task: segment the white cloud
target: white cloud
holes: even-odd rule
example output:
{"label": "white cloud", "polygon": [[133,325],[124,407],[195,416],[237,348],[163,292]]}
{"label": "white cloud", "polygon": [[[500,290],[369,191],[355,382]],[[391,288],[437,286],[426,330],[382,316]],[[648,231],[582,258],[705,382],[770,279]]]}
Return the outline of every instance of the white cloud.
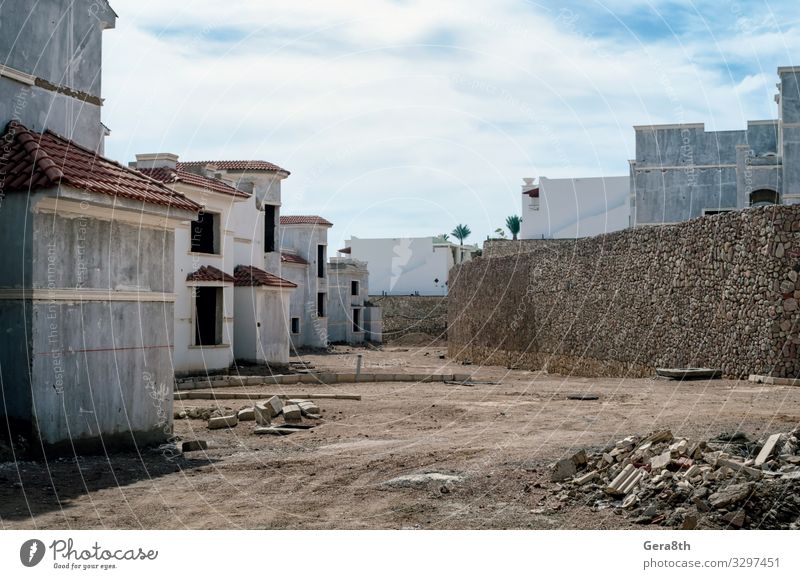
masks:
{"label": "white cloud", "polygon": [[[703,120],[711,128],[741,128],[747,119],[773,116],[770,89],[776,65],[787,64],[799,37],[765,32],[763,21],[745,33],[735,27],[736,20],[757,15],[733,14],[715,34],[649,40],[632,29],[622,38],[591,33],[591,13],[569,8],[583,17],[572,23],[560,10],[522,1],[500,0],[479,3],[377,0],[365,3],[228,0],[224,9],[210,0],[166,4],[152,0],[116,0],[113,4],[120,17],[117,29],[105,32],[105,118],[113,132],[106,146],[111,156],[127,162],[135,153],[169,150],[187,158],[265,158],[293,171],[284,188],[284,209],[289,212],[319,212],[334,221],[332,247],[346,237],[437,233],[468,222],[477,241],[503,223],[508,214],[519,213],[521,177],[542,174],[552,177],[625,174],[633,151],[633,124]],[[607,1],[591,10],[607,9],[623,20],[634,11],[630,2]],[[724,61],[757,67],[745,78],[725,73]],[[666,18],[674,2],[650,2]],[[697,29],[715,26],[710,12],[708,21],[686,24]]]}

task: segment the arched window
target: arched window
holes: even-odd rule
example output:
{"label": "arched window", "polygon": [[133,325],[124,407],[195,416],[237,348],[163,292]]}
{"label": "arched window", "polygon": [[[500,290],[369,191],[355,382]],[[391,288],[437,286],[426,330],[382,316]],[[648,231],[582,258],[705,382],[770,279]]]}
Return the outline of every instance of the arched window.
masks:
{"label": "arched window", "polygon": [[754,207],[778,204],[780,203],[780,195],[775,191],[767,189],[760,189],[750,193],[749,200],[750,198],[750,206]]}

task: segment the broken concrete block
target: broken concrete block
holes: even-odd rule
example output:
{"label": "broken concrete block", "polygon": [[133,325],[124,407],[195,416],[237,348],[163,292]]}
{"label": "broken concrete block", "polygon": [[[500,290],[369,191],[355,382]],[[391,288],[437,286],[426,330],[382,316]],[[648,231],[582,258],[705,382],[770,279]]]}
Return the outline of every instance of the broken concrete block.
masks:
{"label": "broken concrete block", "polygon": [[297,429],[290,428],[286,428],[275,426],[259,426],[254,429],[254,434],[261,435],[265,434],[282,436],[287,435],[298,432]]}
{"label": "broken concrete block", "polygon": [[283,403],[281,399],[277,396],[273,396],[267,400],[266,403],[271,409],[272,413],[272,417],[278,416],[281,412],[283,408]]}
{"label": "broken concrete block", "polygon": [[716,461],[717,466],[729,469],[732,472],[741,472],[753,478],[759,479],[763,476],[763,472],[759,469],[749,467],[738,461],[729,458],[719,457]]}
{"label": "broken concrete block", "polygon": [[590,482],[594,480],[599,477],[599,472],[595,470],[590,472],[589,472],[575,478],[573,481],[576,485],[581,486]]}
{"label": "broken concrete block", "polygon": [[754,466],[758,467],[764,464],[770,457],[781,439],[782,435],[781,433],[770,435],[766,442],[757,456],[754,462]]}
{"label": "broken concrete block", "polygon": [[650,461],[651,471],[656,472],[660,471],[668,467],[672,460],[672,456],[671,451],[665,451],[665,452],[652,458]]}
{"label": "broken concrete block", "polygon": [[258,425],[267,426],[271,425],[272,412],[272,408],[264,402],[258,402],[254,408],[254,419]]}
{"label": "broken concrete block", "polygon": [[208,429],[215,429],[230,428],[235,427],[238,423],[238,419],[236,415],[230,415],[226,416],[214,417],[208,419]]}
{"label": "broken concrete block", "polygon": [[198,451],[207,449],[207,442],[203,440],[193,440],[191,441],[183,441],[181,449],[183,453],[190,452]]}
{"label": "broken concrete block", "polygon": [[246,408],[241,410],[237,413],[237,417],[239,421],[250,421],[255,420],[255,412],[254,408]]}
{"label": "broken concrete block", "polygon": [[287,422],[298,421],[302,420],[302,412],[300,406],[294,404],[283,406],[283,414],[284,418]]}
{"label": "broken concrete block", "polygon": [[644,476],[644,471],[635,467],[634,465],[628,464],[609,484],[606,488],[606,493],[614,495],[625,495],[633,489]]}
{"label": "broken concrete block", "polygon": [[577,468],[575,462],[570,458],[566,458],[560,460],[553,465],[551,476],[551,481],[556,482],[560,482],[568,479],[574,477],[577,472]]}
{"label": "broken concrete block", "polygon": [[752,483],[741,483],[730,485],[714,493],[710,496],[708,501],[711,506],[716,509],[720,509],[732,505],[739,503],[748,497],[752,489]]}
{"label": "broken concrete block", "polygon": [[296,404],[300,407],[302,415],[307,416],[318,416],[320,413],[320,407],[315,403],[311,401],[306,401]]}

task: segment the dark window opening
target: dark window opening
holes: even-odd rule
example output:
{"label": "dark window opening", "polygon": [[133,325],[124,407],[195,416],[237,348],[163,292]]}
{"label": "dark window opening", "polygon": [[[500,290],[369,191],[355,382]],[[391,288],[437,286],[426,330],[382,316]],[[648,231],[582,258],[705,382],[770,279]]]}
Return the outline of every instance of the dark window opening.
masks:
{"label": "dark window opening", "polygon": [[318,245],[317,254],[317,260],[318,278],[325,278],[325,245]]}
{"label": "dark window opening", "polygon": [[705,215],[714,215],[732,212],[735,210],[729,209],[707,209],[703,211],[704,216]]}
{"label": "dark window opening", "polygon": [[274,206],[268,204],[265,208],[265,226],[264,249],[266,253],[274,252],[276,248],[276,228],[278,207]]}
{"label": "dark window opening", "polygon": [[222,288],[214,287],[196,287],[195,292],[195,345],[202,346],[218,345],[222,343]]}
{"label": "dark window opening", "polygon": [[757,190],[750,193],[750,206],[756,207],[757,206],[763,206],[776,204],[780,204],[780,198],[778,193],[774,191],[765,189]]}
{"label": "dark window opening", "polygon": [[353,309],[353,332],[359,332],[363,331],[361,327],[361,309]]}
{"label": "dark window opening", "polygon": [[294,318],[291,318],[291,333],[294,334],[299,334],[300,332],[300,318],[296,317],[292,317]]}
{"label": "dark window opening", "polygon": [[359,282],[355,280],[354,280],[352,281],[351,282],[351,296],[358,296],[359,294]]}
{"label": "dark window opening", "polygon": [[191,230],[191,252],[214,254],[219,253],[217,239],[219,215],[207,212],[200,212],[198,220],[192,221]]}
{"label": "dark window opening", "polygon": [[326,293],[317,293],[317,317],[325,317],[325,301]]}

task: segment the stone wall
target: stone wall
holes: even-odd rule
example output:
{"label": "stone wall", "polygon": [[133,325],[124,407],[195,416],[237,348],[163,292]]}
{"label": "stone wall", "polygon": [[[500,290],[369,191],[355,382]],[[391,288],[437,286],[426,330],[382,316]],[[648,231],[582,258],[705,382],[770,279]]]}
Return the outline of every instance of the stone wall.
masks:
{"label": "stone wall", "polygon": [[674,225],[641,228],[567,242],[547,243],[502,257],[484,257],[457,267],[450,274],[448,349],[455,359],[579,375],[644,376],[652,374],[655,367],[720,367],[727,376],[745,376],[751,373],[799,377],[800,314],[798,310],[800,258],[800,206],[772,206],[700,218]]}
{"label": "stone wall", "polygon": [[447,336],[447,312],[446,297],[432,296],[370,296],[369,301],[375,305],[382,308],[383,324],[383,342],[388,343],[395,342],[412,334],[419,335],[429,341],[445,340]]}

